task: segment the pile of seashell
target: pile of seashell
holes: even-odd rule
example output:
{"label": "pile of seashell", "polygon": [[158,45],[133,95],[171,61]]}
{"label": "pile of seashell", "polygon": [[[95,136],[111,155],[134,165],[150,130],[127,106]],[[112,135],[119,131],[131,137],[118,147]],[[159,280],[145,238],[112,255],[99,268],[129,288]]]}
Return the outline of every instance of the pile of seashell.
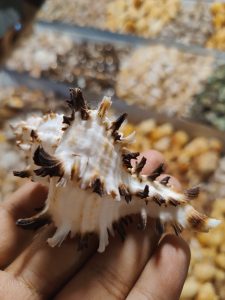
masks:
{"label": "pile of seashell", "polygon": [[153,37],[157,35],[163,28],[167,23],[175,18],[179,11],[180,7],[180,0],[158,0],[156,6],[156,1],[152,0],[145,1],[139,0],[129,0],[125,1],[121,0],[116,0],[109,4],[107,8],[107,28],[113,31],[116,31],[141,35],[147,37]]}
{"label": "pile of seashell", "polygon": [[213,31],[212,20],[211,11],[210,13],[209,5],[202,1],[197,1],[192,4],[183,4],[181,10],[175,19],[171,22],[166,25],[160,33],[160,37],[168,39],[172,41],[176,40],[177,42],[188,45],[198,45],[205,46],[206,42],[211,35]]}
{"label": "pile of seashell", "polygon": [[218,167],[214,173],[213,177],[211,179],[211,184],[209,185],[209,189],[208,189],[211,194],[215,194],[218,195],[219,198],[225,198],[225,157],[224,157],[220,159],[220,162]]}
{"label": "pile of seashell", "polygon": [[32,90],[27,88],[23,86],[15,87],[8,86],[0,89],[0,125],[4,124],[4,122],[13,117],[15,117],[24,112],[35,111],[42,111],[60,109],[61,107],[61,101],[56,101],[55,96],[52,92],[43,93],[42,91],[38,90]]}
{"label": "pile of seashell", "polygon": [[62,21],[62,22],[103,29],[125,33],[129,33],[147,37],[155,37],[157,36],[182,43],[188,45],[200,45],[221,50],[225,50],[225,2],[217,2],[210,4],[202,0],[184,3],[179,0],[162,0],[158,1],[150,0],[120,0],[112,1],[112,0],[92,2],[89,0],[74,0],[76,1],[65,0],[63,3],[59,0],[51,0],[46,1],[39,13],[38,18],[49,22],[54,21]]}
{"label": "pile of seashell", "polygon": [[7,68],[21,72],[27,72],[34,77],[46,77],[50,79],[76,84],[81,87],[99,93],[107,89],[112,89],[114,85],[116,75],[119,69],[120,61],[129,51],[129,47],[120,45],[114,46],[110,44],[98,43],[75,42],[67,35],[49,30],[41,31],[35,30],[33,34],[29,38],[22,40],[20,46],[14,50],[11,57],[7,60],[6,64]]}
{"label": "pile of seashell", "polygon": [[224,284],[225,280],[225,237],[224,233],[225,229],[225,198],[220,198],[213,202],[212,206],[211,215],[218,218],[224,222],[219,227],[214,230],[213,234],[207,237],[200,233],[190,239],[191,255],[191,263],[189,269],[188,277],[186,280],[181,296],[181,300],[220,300],[225,299],[225,288]]}
{"label": "pile of seashell", "polygon": [[216,49],[224,51],[225,49],[225,3],[223,2],[216,2],[211,5],[211,11],[213,18],[214,31],[212,35],[207,42],[207,47],[212,48],[216,48]]}
{"label": "pile of seashell", "polygon": [[206,80],[211,73],[212,69],[213,58],[208,56],[200,56],[185,52],[172,48],[166,48],[163,46],[150,46],[146,47],[140,47],[133,51],[130,56],[123,60],[117,79],[116,92],[119,97],[129,103],[133,103],[154,109],[160,112],[164,112],[170,115],[183,115],[187,113],[192,100],[192,96],[201,90],[202,83]]}
{"label": "pile of seashell", "polygon": [[71,38],[64,34],[57,34],[52,31],[48,30],[41,32],[37,30],[34,30],[31,35],[27,36],[20,40],[20,44],[16,47],[6,63],[6,65],[9,69],[16,70],[19,72],[29,72],[30,75],[37,78],[41,76],[42,73],[51,70],[53,71],[57,69],[60,58],[66,56],[72,50],[73,46],[73,42]]}
{"label": "pile of seashell", "polygon": [[209,124],[215,127],[220,130],[225,130],[225,88],[224,84],[225,80],[225,65],[220,65],[222,66],[217,67],[209,78],[203,87],[201,92],[194,96],[192,106],[189,114],[191,118],[194,118],[201,121],[201,122]]}
{"label": "pile of seashell", "polygon": [[84,0],[64,0],[63,2],[60,0],[47,0],[44,4],[37,17],[41,20],[52,21],[62,21],[66,23],[76,24],[80,26],[87,26],[100,28],[104,28],[106,23],[106,8],[108,3],[112,2],[112,0],[100,0],[96,1]]}

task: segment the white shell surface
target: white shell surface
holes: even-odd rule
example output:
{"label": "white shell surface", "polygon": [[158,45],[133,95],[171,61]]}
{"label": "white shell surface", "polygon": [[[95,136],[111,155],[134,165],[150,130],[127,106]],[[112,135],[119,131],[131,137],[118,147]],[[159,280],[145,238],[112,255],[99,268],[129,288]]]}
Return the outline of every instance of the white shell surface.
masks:
{"label": "white shell surface", "polygon": [[[78,234],[83,235],[94,232],[99,235],[99,251],[103,252],[108,244],[108,233],[114,234],[113,224],[119,222],[121,218],[135,214],[139,215],[145,225],[148,217],[157,219],[163,224],[170,224],[176,227],[176,233],[184,228],[205,231],[218,225],[217,220],[209,219],[205,216],[200,214],[189,204],[186,196],[175,191],[166,185],[141,175],[135,171],[136,166],[130,168],[125,165],[123,158],[126,153],[125,145],[131,140],[122,137],[116,127],[116,133],[120,135],[115,138],[115,121],[108,118],[105,111],[109,106],[109,98],[104,98],[99,108],[95,110],[86,109],[86,115],[82,117],[83,111],[73,111],[69,121],[64,122],[64,115],[51,113],[42,117],[36,116],[31,117],[25,122],[19,122],[13,126],[19,145],[28,157],[28,167],[32,180],[44,182],[49,188],[49,192],[45,207],[33,220],[46,215],[50,216],[56,227],[55,235],[47,240],[51,246],[60,245],[69,233],[72,237]],[[128,202],[120,191],[121,186],[125,187],[131,198]],[[36,154],[38,149],[42,149],[42,153]],[[159,198],[164,202],[156,203]],[[36,172],[41,169],[48,172]],[[37,158],[37,154],[43,156]],[[142,194],[145,190],[145,195]]]}

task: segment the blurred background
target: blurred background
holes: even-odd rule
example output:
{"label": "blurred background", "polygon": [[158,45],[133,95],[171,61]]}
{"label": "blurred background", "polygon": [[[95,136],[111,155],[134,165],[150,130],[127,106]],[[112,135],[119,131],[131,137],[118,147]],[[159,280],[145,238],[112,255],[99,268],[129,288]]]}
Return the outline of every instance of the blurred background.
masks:
{"label": "blurred background", "polygon": [[[132,150],[142,151],[151,148],[162,151],[168,163],[168,171],[178,178],[186,188],[201,183],[202,192],[198,200],[192,204],[199,209],[225,222],[225,19],[225,1],[155,0],[49,0],[45,1],[31,0],[0,0],[0,153],[2,158],[0,162],[0,202],[4,199],[25,181],[12,176],[12,169],[21,169],[21,153],[17,150],[15,140],[10,128],[10,123],[32,113],[63,110],[69,87],[81,87],[93,106],[105,95],[112,96],[114,113],[129,112],[128,122],[123,129],[126,134],[136,130],[136,143],[130,146]],[[180,299],[193,300],[225,300],[225,223],[209,234],[184,234],[191,247],[192,257],[189,273]]]}

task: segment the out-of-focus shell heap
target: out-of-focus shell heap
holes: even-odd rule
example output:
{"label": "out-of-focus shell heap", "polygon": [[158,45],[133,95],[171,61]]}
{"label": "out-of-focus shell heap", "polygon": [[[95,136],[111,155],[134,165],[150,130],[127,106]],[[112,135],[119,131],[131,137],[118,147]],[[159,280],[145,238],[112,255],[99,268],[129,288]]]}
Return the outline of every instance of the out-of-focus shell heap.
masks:
{"label": "out-of-focus shell heap", "polygon": [[17,137],[18,146],[25,152],[28,167],[22,171],[15,171],[14,175],[22,177],[29,177],[34,181],[45,183],[49,189],[48,195],[45,206],[42,211],[30,218],[17,220],[17,225],[26,228],[35,229],[48,223],[53,222],[57,229],[53,236],[47,240],[51,247],[60,245],[67,236],[79,236],[81,245],[86,246],[89,233],[97,233],[99,237],[99,251],[103,252],[108,243],[109,234],[113,235],[116,230],[123,240],[126,234],[124,226],[130,221],[131,215],[136,214],[140,215],[140,222],[139,227],[145,228],[148,217],[155,218],[156,228],[162,233],[166,224],[170,224],[177,235],[185,228],[201,231],[207,231],[221,222],[198,213],[188,202],[198,196],[199,187],[191,188],[183,193],[179,193],[167,186],[169,175],[159,182],[155,180],[163,171],[163,165],[159,166],[150,176],[141,175],[141,171],[146,162],[145,158],[138,160],[139,153],[130,153],[125,146],[133,140],[134,134],[124,137],[119,129],[126,117],[126,113],[112,121],[107,116],[107,111],[112,103],[108,97],[104,97],[98,108],[94,110],[89,108],[82,94],[81,89],[70,89],[70,100],[67,101],[72,113],[69,117],[62,114],[50,113],[42,117],[32,116],[25,121],[21,121],[12,126]]}

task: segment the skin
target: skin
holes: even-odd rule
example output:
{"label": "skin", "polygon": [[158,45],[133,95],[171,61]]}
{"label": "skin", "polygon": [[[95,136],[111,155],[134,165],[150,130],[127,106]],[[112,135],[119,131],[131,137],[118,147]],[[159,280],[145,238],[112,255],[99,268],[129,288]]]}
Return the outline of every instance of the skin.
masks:
{"label": "skin", "polygon": [[[59,300],[82,299],[98,299],[157,300],[175,300],[179,298],[188,270],[190,259],[190,253],[188,245],[180,238],[173,235],[166,235],[161,238],[152,228],[154,220],[150,222],[147,229],[143,231],[137,230],[135,224],[128,225],[126,241],[122,243],[118,237],[111,238],[110,243],[103,254],[96,253],[97,245],[97,240],[95,236],[90,239],[88,249],[77,251],[75,240],[68,239],[59,247],[52,248],[47,245],[46,239],[54,229],[52,225],[39,229],[35,234],[31,231],[26,231],[14,225],[18,218],[34,215],[34,209],[43,205],[48,191],[41,185],[34,183],[27,183],[0,205],[0,264],[1,268],[0,275],[0,290],[1,300],[15,299],[20,300],[28,300],[55,299]],[[164,160],[162,155],[154,150],[143,153],[148,161],[142,173],[149,174]],[[179,191],[180,185],[176,178],[171,177],[169,184]]]}

